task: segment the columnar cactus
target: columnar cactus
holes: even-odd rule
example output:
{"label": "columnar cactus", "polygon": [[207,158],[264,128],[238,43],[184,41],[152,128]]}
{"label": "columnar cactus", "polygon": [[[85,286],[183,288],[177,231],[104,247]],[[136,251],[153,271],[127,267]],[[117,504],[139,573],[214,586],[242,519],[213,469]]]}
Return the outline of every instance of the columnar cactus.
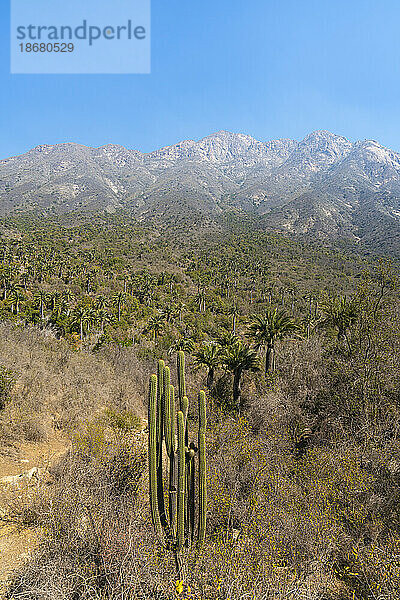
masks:
{"label": "columnar cactus", "polygon": [[163,528],[162,528],[158,503],[157,488],[157,456],[158,452],[157,433],[157,421],[156,417],[157,403],[157,375],[152,375],[150,379],[149,394],[149,472],[150,490],[155,490],[157,493],[150,493],[150,502],[152,519],[157,535],[161,536]]}
{"label": "columnar cactus", "polygon": [[199,459],[199,513],[198,536],[197,543],[200,548],[204,542],[205,537],[206,519],[207,494],[206,479],[206,462],[205,447],[206,417],[206,399],[204,391],[200,391],[199,396],[199,424],[198,437]]}
{"label": "columnar cactus", "polygon": [[[201,549],[205,538],[207,502],[206,479],[206,397],[204,392],[200,391],[198,400],[199,422],[197,447],[194,442],[189,442],[188,401],[186,393],[183,352],[178,352],[178,377],[179,410],[176,415],[175,398],[175,390],[170,381],[170,370],[161,359],[158,364],[158,373],[151,376],[149,390],[149,481],[151,514],[154,527],[159,538],[166,546],[174,551],[179,570],[181,563],[179,557],[182,550],[188,547],[194,542],[196,535],[195,527],[197,518],[197,550]],[[163,453],[164,447],[168,460],[168,508],[165,504],[163,476]],[[198,474],[198,495],[196,503],[196,470]]]}
{"label": "columnar cactus", "polygon": [[179,351],[177,355],[177,365],[178,385],[179,397],[180,407],[182,411],[182,405],[183,399],[186,395],[185,372],[185,360],[183,351]]}

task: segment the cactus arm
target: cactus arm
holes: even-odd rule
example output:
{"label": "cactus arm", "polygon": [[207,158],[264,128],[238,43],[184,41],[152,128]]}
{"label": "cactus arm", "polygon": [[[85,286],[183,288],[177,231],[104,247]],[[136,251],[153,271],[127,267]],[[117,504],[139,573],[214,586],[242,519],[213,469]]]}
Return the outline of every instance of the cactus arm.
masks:
{"label": "cactus arm", "polygon": [[176,419],[175,396],[175,391],[174,386],[170,385],[170,391],[169,395],[170,401],[170,406],[171,434],[170,432],[171,440],[171,448],[173,453],[175,453],[177,449],[176,425]]}
{"label": "cactus arm", "polygon": [[151,514],[154,527],[158,536],[162,539],[163,531],[158,508],[157,475],[157,425],[156,421],[157,407],[157,377],[155,374],[150,377],[149,396],[149,474],[149,487]]}
{"label": "cactus arm", "polygon": [[184,416],[181,410],[178,413],[178,484],[177,527],[177,550],[179,551],[183,548],[185,539],[185,522],[186,488],[185,482],[186,476],[186,458],[184,438],[185,430]]}
{"label": "cactus arm", "polygon": [[207,500],[207,476],[206,453],[206,443],[205,439],[206,425],[206,397],[204,391],[199,391],[199,419],[198,442],[199,468],[199,516],[198,531],[197,548],[200,549],[204,543],[206,526]]}
{"label": "cactus arm", "polygon": [[181,407],[184,416],[185,432],[185,445],[187,448],[189,444],[188,439],[189,441],[189,433],[188,412],[188,408],[189,404],[188,399],[185,395],[182,400]]}
{"label": "cactus arm", "polygon": [[182,405],[181,410],[183,414],[184,420],[185,428],[187,428],[188,406],[188,399],[185,395],[182,400]]}
{"label": "cactus arm", "polygon": [[162,441],[164,436],[163,415],[163,403],[164,381],[165,362],[161,359],[158,363],[157,382],[158,380],[157,391],[157,438],[160,444],[159,449],[161,455]]}
{"label": "cactus arm", "polygon": [[192,545],[194,539],[195,523],[195,462],[194,458],[195,454],[194,445],[192,442],[190,445],[188,460],[187,465],[187,492],[188,514],[187,518],[188,534],[189,541]]}
{"label": "cactus arm", "polygon": [[170,524],[172,535],[175,539],[177,527],[177,474],[176,437],[176,431],[175,398],[174,387],[170,384],[169,389],[169,419],[170,429],[169,433],[170,443],[170,448],[169,457],[170,461],[169,484],[169,498],[170,520]]}
{"label": "cactus arm", "polygon": [[186,395],[185,372],[185,357],[183,351],[179,351],[177,357],[177,364],[178,384],[178,388],[180,407],[180,409],[183,413],[183,399]]}
{"label": "cactus arm", "polygon": [[157,388],[157,409],[156,414],[157,422],[156,426],[157,446],[157,489],[158,509],[162,526],[167,535],[169,528],[166,512],[164,494],[163,471],[163,450],[164,428],[163,409],[164,377],[165,363],[161,359],[158,363]]}
{"label": "cactus arm", "polygon": [[170,371],[169,367],[165,367],[164,374],[163,382],[164,386],[163,397],[163,416],[164,424],[163,422],[166,447],[168,456],[171,456],[172,450],[172,444],[171,431],[172,427],[171,420],[171,413],[170,390]]}
{"label": "cactus arm", "polygon": [[205,393],[202,389],[199,393],[199,399],[198,397],[199,407],[199,430],[204,430],[204,434],[207,426],[206,405],[206,397]]}
{"label": "cactus arm", "polygon": [[199,550],[203,546],[205,539],[206,523],[207,501],[207,494],[206,479],[207,475],[206,466],[205,439],[205,433],[200,429],[199,436],[199,517],[198,532],[197,547]]}

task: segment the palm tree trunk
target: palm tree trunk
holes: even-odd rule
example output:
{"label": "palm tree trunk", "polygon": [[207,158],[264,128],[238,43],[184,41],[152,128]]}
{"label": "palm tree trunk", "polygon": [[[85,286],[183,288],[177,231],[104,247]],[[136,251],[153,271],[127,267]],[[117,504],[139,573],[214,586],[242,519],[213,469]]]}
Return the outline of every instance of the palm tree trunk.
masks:
{"label": "palm tree trunk", "polygon": [[344,338],[347,344],[348,350],[350,355],[352,351],[352,350],[348,336],[346,330],[344,333]]}
{"label": "palm tree trunk", "polygon": [[241,379],[242,373],[240,369],[236,369],[234,373],[233,388],[233,401],[235,408],[236,406],[238,410],[240,413],[241,391]]}
{"label": "palm tree trunk", "polygon": [[268,343],[266,352],[265,371],[265,375],[267,375],[270,371],[274,371],[275,369],[275,365],[274,348],[273,344],[269,344]]}
{"label": "palm tree trunk", "polygon": [[214,379],[214,368],[210,367],[208,371],[206,384],[208,389],[211,389]]}

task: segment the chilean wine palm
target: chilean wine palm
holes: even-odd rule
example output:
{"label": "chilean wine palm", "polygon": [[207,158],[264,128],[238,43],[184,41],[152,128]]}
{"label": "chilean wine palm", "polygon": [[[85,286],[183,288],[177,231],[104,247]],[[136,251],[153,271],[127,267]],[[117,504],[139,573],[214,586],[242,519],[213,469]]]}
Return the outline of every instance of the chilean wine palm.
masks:
{"label": "chilean wine palm", "polygon": [[207,368],[207,386],[209,390],[212,386],[214,381],[214,376],[216,368],[220,366],[222,358],[222,347],[215,343],[208,343],[200,347],[194,354],[194,361],[197,368]]}
{"label": "chilean wine palm", "polygon": [[179,351],[183,351],[188,354],[193,353],[195,345],[193,339],[189,337],[180,337],[175,340],[170,347],[168,351],[169,355]]}
{"label": "chilean wine palm", "polygon": [[81,342],[83,339],[85,329],[90,322],[92,317],[92,311],[88,307],[82,306],[78,306],[72,311],[71,318],[71,325],[79,327],[80,338]]}
{"label": "chilean wine palm", "polygon": [[320,326],[336,331],[337,339],[340,340],[345,339],[350,351],[351,349],[347,333],[350,326],[357,320],[358,314],[358,308],[355,301],[353,299],[349,300],[344,296],[339,298],[333,298],[326,300],[322,303],[323,318],[320,322]]}
{"label": "chilean wine palm", "polygon": [[39,305],[40,317],[43,322],[44,316],[44,309],[46,308],[48,300],[48,294],[43,290],[39,290],[35,295],[35,299],[38,303]]}
{"label": "chilean wine palm", "polygon": [[145,334],[152,333],[153,337],[154,344],[156,344],[158,336],[163,330],[165,325],[165,321],[161,315],[155,315],[149,319],[148,323],[143,332]]}
{"label": "chilean wine palm", "polygon": [[122,321],[121,320],[121,311],[126,301],[126,294],[123,292],[118,292],[112,296],[112,304],[117,310],[117,314],[118,322]]}
{"label": "chilean wine palm", "polygon": [[232,345],[225,348],[221,356],[222,360],[221,361],[227,370],[231,371],[233,375],[233,402],[235,407],[240,411],[241,397],[241,385],[243,373],[246,371],[259,371],[259,359],[257,353],[240,340]]}
{"label": "chilean wine palm", "polygon": [[280,310],[276,309],[268,309],[264,315],[253,315],[248,330],[248,335],[254,342],[257,349],[264,347],[266,348],[265,373],[275,369],[276,364],[275,355],[275,342],[291,335],[295,334],[299,334],[300,328],[294,319],[286,314],[285,311]]}

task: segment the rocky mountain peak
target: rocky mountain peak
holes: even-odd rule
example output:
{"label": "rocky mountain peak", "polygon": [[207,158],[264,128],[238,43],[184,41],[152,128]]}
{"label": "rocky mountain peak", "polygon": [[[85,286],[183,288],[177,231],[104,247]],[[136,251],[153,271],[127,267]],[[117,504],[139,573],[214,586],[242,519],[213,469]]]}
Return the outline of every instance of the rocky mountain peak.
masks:
{"label": "rocky mountain peak", "polygon": [[306,136],[297,146],[283,167],[296,170],[303,174],[325,170],[337,162],[341,160],[351,152],[353,144],[343,136],[339,136],[323,130],[321,131],[315,131]]}
{"label": "rocky mountain peak", "polygon": [[157,215],[159,221],[173,214],[189,220],[195,214],[201,221],[205,216],[209,222],[226,210],[259,215],[263,223],[275,229],[313,235],[335,236],[344,234],[358,238],[390,219],[391,228],[400,228],[400,155],[371,139],[352,143],[345,137],[321,130],[312,132],[299,142],[291,139],[260,141],[249,135],[221,130],[199,140],[186,140],[147,154],[115,144],[92,148],[72,143],[39,146],[23,155],[0,161],[0,214],[26,210],[50,210],[60,212],[79,210],[109,210],[120,207],[130,210],[141,220]]}

